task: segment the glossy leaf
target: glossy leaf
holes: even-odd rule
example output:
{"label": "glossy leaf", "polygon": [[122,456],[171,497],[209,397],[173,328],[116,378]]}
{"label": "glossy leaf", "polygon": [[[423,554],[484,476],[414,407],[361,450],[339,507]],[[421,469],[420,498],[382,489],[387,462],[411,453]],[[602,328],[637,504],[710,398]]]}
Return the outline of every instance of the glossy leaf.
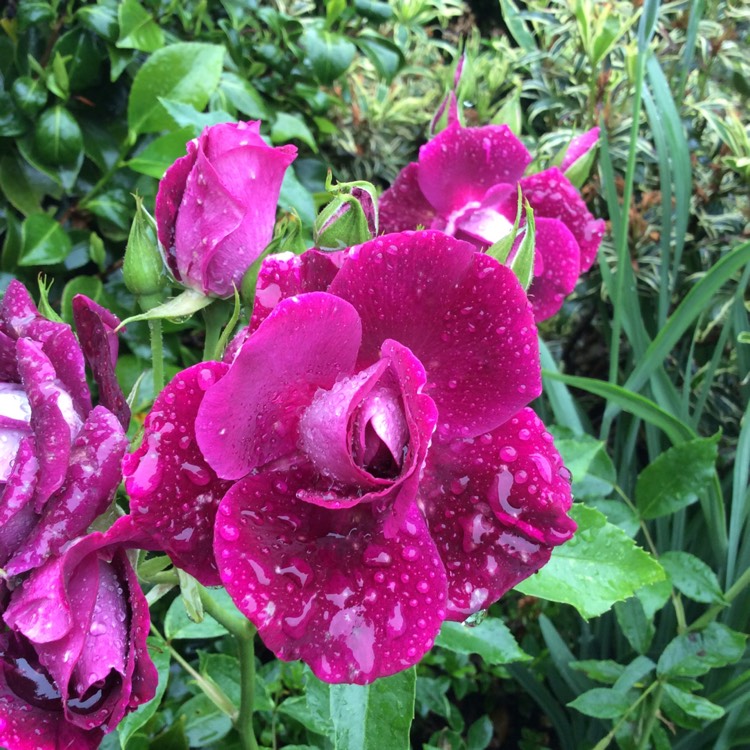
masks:
{"label": "glossy leaf", "polygon": [[503,664],[528,660],[532,658],[521,649],[508,627],[499,618],[487,618],[478,625],[470,626],[455,622],[444,622],[435,644],[456,653],[465,654],[478,654],[489,664]]}
{"label": "glossy leaf", "polygon": [[611,688],[595,688],[584,693],[568,704],[569,707],[574,708],[585,715],[603,719],[616,719],[623,715],[632,703],[625,694]]}
{"label": "glossy leaf", "polygon": [[164,621],[164,633],[168,641],[183,639],[207,639],[219,637],[227,634],[227,630],[214,619],[206,614],[200,623],[193,622],[187,615],[182,598],[178,597],[171,604]]}
{"label": "glossy leaf", "polygon": [[34,133],[34,147],[37,155],[47,166],[70,166],[76,163],[83,150],[83,137],[80,127],[71,113],[62,106],[57,105],[48,109],[38,118]]}
{"label": "glossy leaf", "polygon": [[119,48],[134,49],[144,52],[153,52],[164,45],[164,32],[152,17],[137,0],[124,0],[118,6],[119,32],[119,37],[115,45]]}
{"label": "glossy leaf", "polygon": [[724,625],[713,622],[701,631],[680,634],[666,646],[657,664],[657,671],[660,675],[668,677],[693,677],[702,675],[712,669],[737,662],[744,653],[747,635],[732,630]]}
{"label": "glossy leaf", "polygon": [[342,35],[318,26],[311,26],[304,33],[301,40],[314,73],[320,82],[325,85],[330,85],[347,70],[354,58],[357,49],[352,42]]}
{"label": "glossy leaf", "polygon": [[72,244],[69,236],[51,216],[43,213],[30,215],[24,222],[22,228],[22,241],[21,256],[18,262],[20,266],[52,265],[62,262],[71,250]]}
{"label": "glossy leaf", "polygon": [[725,600],[716,573],[704,562],[690,553],[678,551],[670,551],[660,556],[660,561],[667,572],[674,586],[685,596],[692,600],[704,603],[719,603]]}

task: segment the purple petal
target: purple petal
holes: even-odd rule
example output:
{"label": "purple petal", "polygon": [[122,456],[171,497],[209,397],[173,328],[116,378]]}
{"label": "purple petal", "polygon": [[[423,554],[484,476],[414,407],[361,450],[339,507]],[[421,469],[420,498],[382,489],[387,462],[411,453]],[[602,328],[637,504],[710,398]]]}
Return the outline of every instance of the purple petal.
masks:
{"label": "purple petal", "polygon": [[108,410],[99,406],[93,409],[74,442],[70,454],[70,460],[63,486],[48,501],[38,524],[6,566],[7,572],[12,575],[18,575],[42,564],[49,555],[58,553],[65,544],[85,531],[95,518],[106,510],[121,479],[120,464],[127,445],[127,439],[118,421]]}
{"label": "purple petal", "polygon": [[530,408],[526,408],[496,430],[471,440],[455,440],[449,444],[433,445],[421,487],[422,499],[431,533],[447,570],[449,590],[448,619],[461,620],[494,602],[508,590],[543,566],[549,558],[552,548],[568,540],[575,530],[575,524],[567,514],[571,504],[569,475],[543,424]]}
{"label": "purple petal", "polygon": [[295,491],[309,482],[304,475],[261,473],[237,482],[222,501],[217,519],[215,546],[223,583],[241,611],[257,626],[265,644],[282,660],[304,659],[322,681],[364,684],[414,665],[432,645],[445,613],[445,574],[421,514],[413,502],[400,527],[384,533],[385,518],[377,514],[370,503],[347,510],[327,510],[296,500]]}
{"label": "purple petal", "polygon": [[196,420],[196,436],[203,455],[219,476],[226,479],[239,479],[253,469],[296,450],[300,411],[309,404],[318,388],[330,389],[339,375],[351,373],[361,338],[361,324],[355,311],[349,304],[328,294],[315,292],[282,301],[243,346],[232,364],[228,374],[206,392]]}
{"label": "purple petal", "polygon": [[35,526],[39,518],[34,509],[32,501],[35,494],[39,466],[35,451],[33,438],[29,437],[22,440],[15,455],[13,467],[0,496],[0,567],[4,567],[7,562],[24,541]]}
{"label": "purple petal", "polygon": [[152,536],[159,548],[167,552],[175,563],[206,585],[217,585],[218,579],[212,548],[214,519],[219,501],[230,485],[219,479],[203,457],[195,438],[195,419],[208,387],[225,375],[229,366],[216,362],[203,362],[179,373],[159,394],[146,420],[143,442],[135,452],[125,457],[123,464],[125,487],[131,499],[131,511],[135,525]]}
{"label": "purple petal", "polygon": [[536,321],[540,322],[556,314],[562,306],[565,297],[573,291],[579,277],[580,261],[580,251],[578,243],[565,225],[558,220],[539,217],[536,221],[536,251],[539,262],[535,269],[534,279],[528,291]]}
{"label": "purple petal", "polygon": [[312,248],[299,256],[288,253],[282,253],[266,257],[261,266],[257,282],[254,307],[250,324],[246,330],[248,334],[253,332],[281,300],[304,293],[318,291],[326,291],[338,271],[343,260],[343,253],[324,253]]}
{"label": "purple petal", "polygon": [[581,272],[587,271],[594,261],[605,230],[604,220],[594,218],[587,208],[578,191],[559,169],[553,167],[545,171],[524,177],[520,182],[524,198],[528,200],[535,213],[535,217],[558,219],[564,223],[574,236],[580,247],[581,259]]}
{"label": "purple petal", "polygon": [[115,330],[120,322],[114,314],[83,295],[74,296],[72,303],[73,314],[81,347],[91,369],[99,390],[99,402],[116,416],[126,431],[130,422],[130,409],[119,385],[115,372],[119,347],[118,336]]}
{"label": "purple petal", "polygon": [[378,206],[379,212],[379,226],[381,233],[390,233],[408,230],[414,230],[421,226],[425,228],[431,227],[435,214],[435,210],[423,195],[418,179],[419,167],[418,163],[409,163],[399,174],[391,186],[380,197]]}
{"label": "purple petal", "polygon": [[599,140],[600,128],[597,126],[573,138],[570,143],[565,153],[560,169],[563,173],[579,159],[588,153],[591,149],[595,147]]}
{"label": "purple petal", "polygon": [[[0,331],[0,382],[10,383],[11,382],[18,382],[19,378],[17,370],[16,362],[15,339]],[[2,322],[0,319],[0,326]]]}
{"label": "purple petal", "polygon": [[367,367],[379,358],[380,347],[386,339],[394,339],[410,349],[426,368],[428,383],[423,391],[435,401],[440,415],[438,431],[446,436],[475,436],[498,426],[540,393],[541,385],[536,328],[528,300],[512,271],[491,258],[475,252],[472,246],[437,231],[386,235],[354,249],[330,287],[330,291],[352,304],[361,317],[364,332],[357,368]]}
{"label": "purple petal", "polygon": [[481,200],[489,188],[500,183],[515,183],[520,179],[531,160],[531,156],[523,145],[506,125],[490,125],[478,128],[463,128],[456,122],[420,148],[418,179],[421,190],[426,199],[437,212],[446,216],[465,207],[468,203]]}
{"label": "purple petal", "polygon": [[[270,148],[260,136],[260,121],[247,121],[234,123],[222,123],[204,128],[200,136],[199,140],[208,158],[213,161],[225,153],[246,146]],[[239,174],[238,179],[242,180],[246,179],[247,175]]]}

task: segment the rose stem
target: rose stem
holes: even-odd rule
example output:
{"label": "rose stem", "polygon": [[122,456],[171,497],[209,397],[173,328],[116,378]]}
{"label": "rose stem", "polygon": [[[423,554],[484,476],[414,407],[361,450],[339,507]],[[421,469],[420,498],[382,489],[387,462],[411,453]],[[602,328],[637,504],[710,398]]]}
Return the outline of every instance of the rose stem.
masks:
{"label": "rose stem", "polygon": [[204,587],[199,585],[198,589],[205,611],[228,630],[235,638],[238,645],[241,676],[241,693],[239,714],[235,726],[239,734],[243,750],[259,750],[253,728],[253,709],[255,686],[255,668],[254,639],[256,631],[253,625],[243,617],[239,617],[226,611],[212,598]]}
{"label": "rose stem", "polygon": [[203,355],[203,361],[216,360],[219,356],[218,347],[222,326],[224,322],[224,311],[221,305],[215,302],[202,310],[206,328]]}
{"label": "rose stem", "polygon": [[150,339],[152,355],[152,366],[154,393],[155,398],[162,390],[164,383],[163,352],[162,341],[162,324],[160,319],[153,319],[148,321],[150,332]]}

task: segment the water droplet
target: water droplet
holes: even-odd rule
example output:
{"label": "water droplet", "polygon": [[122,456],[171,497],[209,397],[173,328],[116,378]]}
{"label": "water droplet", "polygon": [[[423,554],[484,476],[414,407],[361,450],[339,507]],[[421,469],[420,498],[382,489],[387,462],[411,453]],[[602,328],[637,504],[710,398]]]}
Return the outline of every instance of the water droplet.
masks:
{"label": "water droplet", "polygon": [[518,455],[517,450],[511,446],[506,446],[500,449],[500,456],[502,460],[508,463],[515,461]]}
{"label": "water droplet", "polygon": [[219,526],[219,532],[222,537],[227,541],[232,542],[237,540],[239,536],[239,531],[237,527],[231,524],[224,524]]}
{"label": "water droplet", "polygon": [[402,549],[401,553],[404,560],[411,561],[418,559],[419,555],[419,551],[416,547],[412,546],[407,546]]}

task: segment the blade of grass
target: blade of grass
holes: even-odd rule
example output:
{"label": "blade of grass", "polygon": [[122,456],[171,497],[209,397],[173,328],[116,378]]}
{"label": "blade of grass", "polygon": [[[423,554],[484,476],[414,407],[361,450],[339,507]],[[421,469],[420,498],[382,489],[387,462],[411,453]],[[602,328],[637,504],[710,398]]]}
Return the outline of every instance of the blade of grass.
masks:
{"label": "blade of grass", "polygon": [[726,579],[727,586],[731,586],[735,581],[736,563],[742,535],[750,510],[750,492],[748,492],[748,483],[750,479],[750,404],[748,404],[743,419],[736,451],[733,475],[732,500],[729,522]]}
{"label": "blade of grass", "polygon": [[[550,403],[556,423],[569,429],[576,435],[582,435],[585,431],[575,402],[565,384],[560,381],[544,378],[544,392]],[[539,346],[542,367],[549,372],[558,373],[557,365],[544,341],[540,337]]]}
{"label": "blade of grass", "polygon": [[693,0],[691,7],[686,38],[683,55],[680,64],[680,70],[679,79],[676,89],[676,93],[678,100],[683,100],[687,81],[693,60],[699,23],[703,15],[706,3],[705,0]]}

